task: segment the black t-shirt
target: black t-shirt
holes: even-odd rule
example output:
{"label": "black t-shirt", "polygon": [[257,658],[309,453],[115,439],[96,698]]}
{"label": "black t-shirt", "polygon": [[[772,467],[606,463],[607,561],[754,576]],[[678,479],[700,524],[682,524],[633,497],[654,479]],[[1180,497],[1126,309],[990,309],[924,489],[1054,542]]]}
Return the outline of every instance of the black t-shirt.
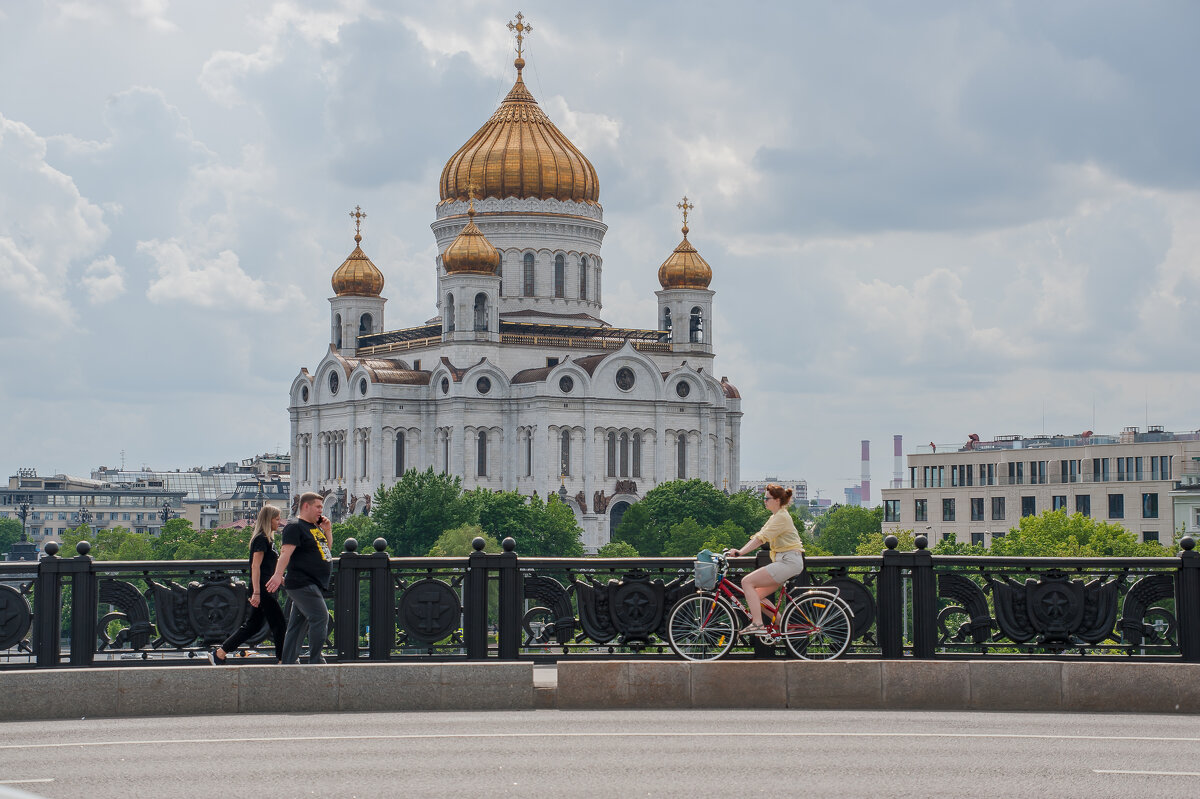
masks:
{"label": "black t-shirt", "polygon": [[330,546],[322,529],[314,524],[298,519],[283,527],[281,541],[283,546],[292,545],[296,547],[292,554],[288,563],[284,583],[285,588],[299,588],[314,584],[327,591],[330,583],[331,567]]}
{"label": "black t-shirt", "polygon": [[254,588],[261,594],[269,593],[265,586],[275,571],[278,559],[278,555],[272,545],[271,539],[264,535],[254,535],[250,547],[250,574],[253,575],[253,562],[255,553],[263,552],[262,560],[260,567],[258,585]]}

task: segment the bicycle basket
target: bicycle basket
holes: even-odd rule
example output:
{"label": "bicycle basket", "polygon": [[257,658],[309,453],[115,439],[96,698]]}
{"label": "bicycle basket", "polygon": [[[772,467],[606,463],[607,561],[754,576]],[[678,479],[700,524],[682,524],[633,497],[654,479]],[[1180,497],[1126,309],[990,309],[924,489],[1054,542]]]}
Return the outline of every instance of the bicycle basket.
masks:
{"label": "bicycle basket", "polygon": [[705,591],[710,591],[714,589],[717,583],[718,575],[716,562],[694,561],[694,575],[695,585],[698,590]]}

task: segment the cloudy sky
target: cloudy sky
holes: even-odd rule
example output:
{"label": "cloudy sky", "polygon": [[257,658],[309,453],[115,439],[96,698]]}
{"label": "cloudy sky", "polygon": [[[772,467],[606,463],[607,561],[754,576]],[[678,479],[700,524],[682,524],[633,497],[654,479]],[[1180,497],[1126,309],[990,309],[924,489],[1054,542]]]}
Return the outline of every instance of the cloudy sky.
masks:
{"label": "cloudy sky", "polygon": [[[1150,423],[1181,431],[1200,427],[1196,341],[1200,325],[1199,5],[1191,2],[771,3],[661,2],[522,2],[534,32],[527,42],[526,82],[545,110],[597,167],[605,213],[605,318],[619,326],[654,327],[656,269],[679,241],[677,202],[684,193],[695,202],[690,238],[714,268],[716,368],[743,392],[743,476],[801,479],[835,499],[859,475],[859,439],[872,439],[876,488],[891,478],[891,442],[958,444],[969,435],[1104,432]],[[435,314],[432,223],[441,166],[489,116],[512,83],[511,3],[362,0],[2,0],[0,14],[0,423],[2,470],[84,473],[101,464],[177,468],[217,463],[288,445],[287,389],[300,366],[314,366],[328,342],[329,276],[353,246],[349,209],[365,208],[364,248],[386,275],[387,327],[413,326]]]}

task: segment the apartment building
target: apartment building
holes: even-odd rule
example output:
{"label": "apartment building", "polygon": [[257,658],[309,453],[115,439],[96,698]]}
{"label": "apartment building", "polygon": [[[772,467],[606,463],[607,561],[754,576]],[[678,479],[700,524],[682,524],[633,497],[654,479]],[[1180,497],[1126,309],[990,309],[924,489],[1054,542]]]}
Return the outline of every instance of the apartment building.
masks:
{"label": "apartment building", "polygon": [[907,479],[902,487],[883,489],[884,531],[910,529],[929,535],[932,543],[954,533],[959,541],[990,546],[993,537],[1002,536],[1023,517],[1060,509],[1116,523],[1136,534],[1140,540],[1170,544],[1174,531],[1200,527],[1200,491],[1187,489],[1200,483],[1200,432],[1172,433],[1152,425],[1145,433],[1131,426],[1118,435],[1097,435],[1090,431],[1074,436],[1001,436],[986,442],[973,434],[962,446],[946,447],[929,444],[906,456]]}

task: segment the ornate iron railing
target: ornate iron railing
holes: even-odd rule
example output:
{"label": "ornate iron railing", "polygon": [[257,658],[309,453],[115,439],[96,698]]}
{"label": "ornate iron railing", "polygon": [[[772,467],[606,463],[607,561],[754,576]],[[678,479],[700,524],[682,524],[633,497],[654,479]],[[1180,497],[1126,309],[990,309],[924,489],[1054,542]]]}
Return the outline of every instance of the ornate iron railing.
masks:
{"label": "ornate iron railing", "polygon": [[[920,535],[914,552],[899,552],[892,536],[879,557],[811,557],[797,584],[834,586],[855,612],[849,657],[918,658],[1085,658],[1200,661],[1200,555],[1187,537],[1177,558],[1020,558],[933,556]],[[674,602],[695,591],[690,558],[520,558],[507,538],[504,553],[441,558],[393,558],[382,538],[365,554],[351,538],[334,564],[327,656],[338,661],[488,658],[550,660],[596,657],[671,658],[664,628]],[[249,613],[246,561],[94,561],[84,541],[75,557],[59,557],[52,541],[39,563],[0,563],[0,668],[189,663],[236,630]],[[744,658],[783,657],[785,652],[756,641],[732,654]],[[272,654],[258,651],[271,633],[264,625],[247,643],[260,659]],[[731,578],[763,562],[764,552],[755,558],[735,559]]]}

